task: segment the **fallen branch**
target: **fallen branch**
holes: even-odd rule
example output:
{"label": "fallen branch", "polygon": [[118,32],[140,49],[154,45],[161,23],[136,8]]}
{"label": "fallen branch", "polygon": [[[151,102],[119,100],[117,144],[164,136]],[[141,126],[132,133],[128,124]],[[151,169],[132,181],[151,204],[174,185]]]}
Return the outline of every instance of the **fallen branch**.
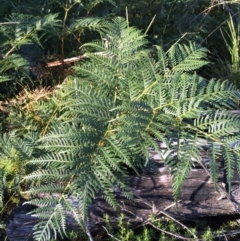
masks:
{"label": "fallen branch", "polygon": [[[222,215],[234,215],[238,214],[240,199],[240,179],[237,175],[233,177],[231,195],[231,199],[224,197],[225,193],[221,188],[218,193],[214,188],[207,173],[202,169],[193,169],[183,186],[177,209],[172,195],[171,177],[167,171],[161,166],[161,175],[155,174],[144,174],[140,176],[132,176],[125,181],[129,186],[134,196],[133,202],[127,199],[119,192],[114,193],[119,206],[117,211],[114,211],[110,205],[105,201],[101,195],[97,196],[93,201],[89,208],[88,219],[88,229],[91,236],[102,231],[105,224],[105,215],[109,215],[109,222],[113,228],[118,228],[118,223],[119,213],[123,213],[127,222],[133,227],[140,226],[150,221],[148,217],[152,216],[163,215],[168,216],[179,222],[204,217],[208,217]],[[6,229],[8,235],[9,241],[22,241],[29,237],[28,241],[32,240],[32,228],[40,220],[26,214],[35,209],[35,206],[19,205],[12,213],[9,218]],[[80,228],[73,217],[66,213],[67,232],[79,232]],[[218,184],[222,186],[223,170],[219,175],[219,179]]]}

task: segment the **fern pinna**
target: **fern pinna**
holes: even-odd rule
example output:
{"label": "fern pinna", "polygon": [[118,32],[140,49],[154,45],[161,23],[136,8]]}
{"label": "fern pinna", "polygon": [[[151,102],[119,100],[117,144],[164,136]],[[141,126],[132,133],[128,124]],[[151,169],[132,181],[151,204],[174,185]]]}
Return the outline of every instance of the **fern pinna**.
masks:
{"label": "fern pinna", "polygon": [[[52,229],[55,236],[57,232],[64,236],[66,227],[65,212],[70,213],[83,228],[87,223],[87,216],[88,208],[96,194],[101,194],[114,208],[118,208],[113,193],[113,186],[117,185],[127,198],[131,198],[131,194],[123,180],[128,174],[123,167],[127,166],[136,170],[145,168],[150,162],[148,151],[150,146],[161,152],[160,147],[155,143],[154,137],[164,143],[169,149],[168,155],[164,157],[165,164],[169,169],[172,176],[173,193],[176,201],[180,193],[182,185],[196,162],[201,162],[200,154],[202,147],[198,144],[200,139],[207,140],[209,150],[210,168],[212,179],[216,185],[218,170],[218,159],[220,155],[224,157],[227,179],[230,185],[235,167],[240,171],[239,158],[239,130],[240,124],[239,117],[229,110],[237,108],[239,95],[237,89],[226,81],[217,80],[213,79],[209,81],[197,75],[194,71],[206,64],[206,49],[194,43],[187,45],[175,44],[166,52],[159,46],[150,46],[143,34],[135,28],[129,27],[127,22],[120,17],[105,23],[100,31],[101,40],[82,45],[82,49],[89,58],[74,67],[74,74],[66,80],[61,91],[61,102],[51,117],[42,136],[38,141],[37,146],[40,151],[41,155],[28,161],[26,165],[35,166],[35,170],[24,178],[32,182],[32,188],[25,192],[34,196],[40,193],[48,193],[47,198],[33,199],[27,202],[38,206],[33,215],[43,220],[35,226],[34,240],[43,241],[49,240]],[[78,199],[74,204],[69,201],[70,195]]]}

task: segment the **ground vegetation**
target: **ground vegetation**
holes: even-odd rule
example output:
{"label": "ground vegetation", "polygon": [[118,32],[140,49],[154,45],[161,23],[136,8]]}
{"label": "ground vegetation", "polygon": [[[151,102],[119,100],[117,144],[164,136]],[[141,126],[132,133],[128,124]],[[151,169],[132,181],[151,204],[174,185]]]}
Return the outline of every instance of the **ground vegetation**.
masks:
{"label": "ground vegetation", "polygon": [[[163,158],[172,176],[174,197],[176,202],[182,186],[192,167],[200,161],[200,154],[202,147],[198,145],[199,138],[206,140],[209,148],[210,174],[216,188],[219,166],[217,161],[220,156],[224,156],[227,184],[230,191],[231,180],[235,172],[240,172],[239,130],[240,126],[239,116],[231,111],[238,109],[239,105],[239,2],[193,0],[149,1],[106,0],[84,1],[77,0],[55,1],[23,1],[13,0],[4,2],[0,11],[0,116],[1,120],[0,197],[1,214],[2,220],[21,197],[38,206],[34,214],[42,219],[34,233],[35,240],[50,240],[53,230],[55,235],[66,236],[65,228],[66,220],[64,214],[66,210],[71,213],[82,228],[87,231],[87,210],[93,198],[101,191],[107,201],[115,208],[116,204],[112,190],[115,185],[129,200],[133,196],[122,178],[129,175],[129,168],[137,173],[148,168],[154,170],[155,166],[148,154],[149,147],[162,151],[156,141],[160,141],[171,151]],[[35,198],[37,193],[48,193],[51,197],[40,199]],[[68,196],[75,196],[76,202],[72,203]],[[51,195],[58,192],[59,196]]]}

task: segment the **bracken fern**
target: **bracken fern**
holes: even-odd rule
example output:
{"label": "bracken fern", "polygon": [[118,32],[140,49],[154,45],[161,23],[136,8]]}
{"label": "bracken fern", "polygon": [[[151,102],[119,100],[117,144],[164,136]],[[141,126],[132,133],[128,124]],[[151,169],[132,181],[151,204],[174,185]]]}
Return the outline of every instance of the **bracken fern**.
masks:
{"label": "bracken fern", "polygon": [[[217,80],[213,79],[209,81],[197,75],[194,71],[206,64],[206,49],[193,43],[186,45],[175,44],[166,52],[159,46],[150,46],[143,34],[135,28],[129,26],[123,18],[115,18],[104,25],[99,31],[102,40],[82,45],[84,52],[89,58],[74,67],[74,74],[66,80],[61,91],[61,101],[58,107],[58,116],[52,115],[41,137],[36,144],[38,156],[32,156],[26,165],[35,166],[34,171],[24,178],[32,182],[32,187],[26,193],[35,196],[40,193],[48,193],[46,197],[41,199],[37,198],[27,202],[39,206],[33,214],[43,220],[35,227],[34,240],[43,241],[49,240],[51,234],[64,236],[66,227],[65,212],[71,213],[77,222],[84,228],[87,223],[88,208],[95,196],[100,193],[113,208],[117,209],[117,203],[114,197],[114,186],[118,187],[126,197],[131,198],[131,193],[123,180],[129,174],[123,167],[127,166],[135,170],[144,169],[151,161],[148,153],[149,147],[153,147],[161,154],[160,148],[154,140],[156,138],[165,144],[171,152],[164,157],[165,165],[169,168],[172,179],[173,193],[176,201],[179,196],[182,185],[196,162],[201,162],[199,139],[206,139],[208,143],[211,175],[216,187],[218,171],[218,159],[220,155],[224,157],[227,179],[230,185],[235,166],[239,167],[239,133],[240,121],[237,115],[228,111],[237,107],[239,95],[237,89],[226,81]],[[76,202],[70,202],[69,196],[75,196]]]}

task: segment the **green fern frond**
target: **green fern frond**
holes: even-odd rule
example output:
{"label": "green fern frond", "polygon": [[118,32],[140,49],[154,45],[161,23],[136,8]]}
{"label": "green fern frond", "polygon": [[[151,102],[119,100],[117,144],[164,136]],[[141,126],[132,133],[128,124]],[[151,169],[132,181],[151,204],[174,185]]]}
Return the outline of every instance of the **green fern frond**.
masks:
{"label": "green fern frond", "polygon": [[224,165],[226,172],[226,177],[228,185],[228,190],[230,194],[231,191],[231,182],[235,171],[235,167],[236,161],[239,157],[228,147],[224,146],[222,146],[222,154],[224,158]]}
{"label": "green fern frond", "polygon": [[32,215],[34,216],[43,219],[43,221],[40,221],[34,228],[34,234],[33,236],[34,240],[41,241],[46,241],[50,240],[53,236],[56,240],[57,238],[57,234],[60,234],[62,238],[67,235],[66,234],[66,229],[65,231],[66,225],[66,219],[63,207],[60,203],[59,203],[54,206],[55,207],[44,209],[44,211],[42,207],[42,212],[40,215],[40,209],[37,210],[37,214]]}
{"label": "green fern frond", "polygon": [[209,105],[216,108],[217,109],[228,109],[237,108],[237,101],[238,95],[236,87],[232,84],[227,81],[225,81],[212,79],[205,85],[204,92],[205,92],[202,96],[204,99],[204,104]]}
{"label": "green fern frond", "polygon": [[[115,154],[114,150],[112,150],[112,146],[111,145],[109,146],[104,146],[103,148],[99,148],[100,156],[102,152],[102,155],[104,159],[108,164],[111,168],[113,170],[119,173],[123,174],[123,172],[120,166],[119,167],[119,163],[123,162],[121,158],[113,158],[113,154]],[[106,139],[108,139],[107,137]]]}
{"label": "green fern frond", "polygon": [[[27,77],[29,77],[30,73],[29,64],[29,62],[18,54],[13,54],[8,56],[2,60],[1,59],[0,66],[0,73],[4,73],[8,72],[8,71],[13,69],[18,71]],[[9,78],[11,78],[10,75]]]}
{"label": "green fern frond", "polygon": [[0,208],[3,208],[3,201],[4,195],[4,191],[6,187],[6,181],[7,173],[1,166],[0,173]]}
{"label": "green fern frond", "polygon": [[198,145],[197,144],[197,135],[195,136],[189,135],[185,137],[181,137],[181,135],[177,140],[173,139],[172,143],[171,144],[172,148],[170,149],[174,150],[167,156],[166,161],[165,159],[167,165],[170,170],[170,173],[172,177],[172,182],[173,190],[175,201],[176,201],[179,196],[182,186],[184,182],[188,176],[189,173],[195,164],[194,162],[200,162],[201,160],[200,153],[200,149]]}
{"label": "green fern frond", "polygon": [[[43,195],[47,193],[50,195],[58,193],[60,193],[64,190],[65,186],[62,184],[50,183],[45,185],[43,184],[39,186],[37,185],[33,187],[26,191],[22,192],[22,194],[30,194],[34,196],[36,195],[43,194]],[[50,181],[49,178],[48,181]]]}
{"label": "green fern frond", "polygon": [[204,61],[203,58],[207,56],[206,55],[207,49],[197,45],[193,43],[191,43],[187,46],[178,44],[174,45],[168,50],[169,64],[172,69],[172,71],[178,71],[182,72],[187,71],[192,71],[200,68],[210,62]]}
{"label": "green fern frond", "polygon": [[[110,169],[107,169],[106,171],[107,166],[103,164],[105,163],[98,157],[96,157],[97,162],[98,160],[99,166],[95,166],[93,172],[96,179],[100,185],[102,190],[103,190],[104,195],[103,195],[107,202],[116,210],[117,206],[118,206],[115,198],[113,192],[113,184],[117,179],[114,174],[115,173],[112,173]],[[108,177],[105,176],[108,175]]]}
{"label": "green fern frond", "polygon": [[223,142],[228,146],[234,150],[238,151],[236,152],[240,151],[240,135],[237,133],[233,135],[226,136],[223,138]]}
{"label": "green fern frond", "polygon": [[[117,61],[121,61],[124,64],[128,63],[133,57],[133,54],[140,50],[147,42],[144,35],[137,29],[132,27],[128,27],[126,22],[122,17],[118,17],[105,24],[105,27],[101,30],[103,40],[105,41],[105,51],[101,50],[102,53],[111,51],[113,53],[110,55],[115,57]],[[92,43],[87,44],[83,44],[83,48],[93,47]],[[99,44],[96,44],[97,49],[99,46]],[[101,48],[104,46],[100,43]]]}
{"label": "green fern frond", "polygon": [[1,74],[0,79],[0,83],[7,82],[7,81],[11,81],[12,80],[11,76],[10,76],[6,74]]}
{"label": "green fern frond", "polygon": [[[82,217],[82,221],[85,222],[86,220],[89,204],[91,203],[95,196],[97,192],[98,190],[99,192],[99,184],[95,179],[90,180],[89,177],[85,176],[85,182],[82,181],[78,184],[82,184],[82,185],[79,189],[80,192],[76,193],[74,193],[79,201],[79,205],[78,206]],[[92,177],[94,177],[93,175]]]}
{"label": "green fern frond", "polygon": [[[27,164],[35,169],[29,174],[24,179],[36,183],[27,193],[36,195],[38,191],[52,194],[44,199],[31,202],[39,207],[36,211],[43,220],[35,234],[35,238],[41,241],[49,237],[51,230],[64,233],[65,225],[63,216],[66,211],[71,213],[79,224],[83,227],[86,223],[89,206],[96,195],[102,195],[113,208],[117,208],[115,197],[116,192],[120,192],[129,198],[132,196],[123,180],[128,176],[126,166],[137,173],[151,164],[151,159],[149,155],[149,148],[155,148],[162,157],[172,177],[173,194],[176,201],[180,194],[182,186],[192,168],[196,162],[201,162],[200,153],[203,147],[199,143],[199,138],[207,140],[209,149],[210,171],[215,188],[218,174],[218,155],[223,155],[226,159],[227,181],[231,182],[235,166],[239,167],[239,162],[236,158],[240,149],[237,141],[240,129],[239,117],[228,111],[237,106],[239,94],[235,87],[223,81],[213,79],[209,81],[192,72],[207,63],[206,59],[206,49],[192,43],[188,46],[176,44],[166,52],[160,47],[156,46],[151,49],[147,49],[147,41],[144,34],[135,28],[129,27],[127,22],[120,17],[103,23],[99,18],[90,28],[97,29],[101,27],[99,31],[102,39],[83,45],[82,49],[89,58],[81,62],[74,67],[74,72],[64,84],[59,92],[61,103],[56,105],[58,113],[52,116],[38,141],[34,142],[36,146],[33,157],[28,160]],[[86,19],[71,26],[76,29],[87,23],[91,19]],[[167,151],[163,153],[155,138],[161,141],[163,145],[167,146]],[[53,197],[54,188],[59,192],[59,197]],[[69,199],[72,195],[76,199],[74,205]],[[219,153],[218,146],[222,149]]]}
{"label": "green fern frond", "polygon": [[208,131],[212,137],[220,140],[223,136],[227,136],[231,135],[236,134],[239,132],[239,127],[240,121],[238,115],[229,113],[228,111],[217,111],[215,112],[204,115],[204,114],[195,119],[195,124],[199,129]]}
{"label": "green fern frond", "polygon": [[83,219],[82,213],[79,212],[78,208],[79,204],[79,200],[75,197],[78,195],[74,195],[74,197],[71,196],[67,198],[64,198],[62,201],[65,208],[66,212],[68,212],[72,215],[75,220],[84,231],[84,227],[83,223],[84,217]]}
{"label": "green fern frond", "polygon": [[93,17],[95,18],[87,17],[89,18],[74,19],[74,23],[73,21],[69,26],[68,29],[69,33],[70,31],[74,32],[75,31],[80,31],[84,32],[84,30],[88,29],[90,30],[101,31],[106,22],[106,20],[102,18]]}
{"label": "green fern frond", "polygon": [[169,70],[169,62],[167,54],[165,52],[161,46],[153,46],[156,48],[157,62],[155,64],[157,73],[162,74],[160,75],[165,75]]}
{"label": "green fern frond", "polygon": [[191,170],[193,166],[193,163],[190,157],[188,156],[185,158],[181,158],[181,160],[178,159],[173,161],[176,162],[176,160],[179,164],[177,168],[174,171],[172,170],[171,169],[172,183],[174,198],[175,202],[176,202],[178,198],[183,184]]}
{"label": "green fern frond", "polygon": [[[49,33],[51,37],[54,32],[55,34],[56,28],[60,28],[60,22],[57,18],[58,14],[48,14],[43,17],[38,16],[34,16],[25,14],[13,13],[8,20],[11,22],[19,22],[19,24],[2,26],[0,30],[9,40],[7,43],[12,46],[6,55],[7,56],[14,50],[18,49],[21,45],[26,44],[33,42],[37,43],[41,46],[40,38]],[[40,35],[44,33],[44,35]],[[39,32],[39,37],[38,35]]]}
{"label": "green fern frond", "polygon": [[237,151],[235,153],[236,157],[235,162],[236,168],[237,166],[237,172],[239,176],[240,174],[240,153],[239,155],[240,152],[238,148]]}
{"label": "green fern frond", "polygon": [[[52,153],[50,154],[46,153],[45,155],[41,155],[38,159],[34,159],[27,161],[27,164],[31,165],[32,164],[45,167],[51,166],[52,167],[56,167],[54,168],[60,167],[63,165],[70,165],[70,164],[74,159],[74,157],[65,153],[61,152],[62,153]],[[60,144],[59,147],[60,149]]]}
{"label": "green fern frond", "polygon": [[117,136],[113,136],[109,135],[111,136],[105,138],[106,141],[110,147],[113,152],[120,158],[121,162],[125,163],[126,164],[130,167],[131,167],[131,163],[129,159],[129,154],[128,149],[123,147],[121,140],[115,137]]}
{"label": "green fern frond", "polygon": [[88,12],[88,13],[94,8],[100,4],[103,3],[107,3],[113,5],[117,4],[112,0],[92,0],[94,1],[90,1],[87,5],[86,3],[86,8]]}
{"label": "green fern frond", "polygon": [[208,155],[210,162],[209,161],[211,176],[211,178],[216,190],[218,190],[217,183],[218,179],[219,167],[219,163],[218,158],[219,158],[221,154],[221,150],[214,143],[210,143],[209,146]]}
{"label": "green fern frond", "polygon": [[61,169],[59,168],[48,168],[47,170],[43,169],[44,170],[39,170],[35,171],[30,174],[26,175],[25,178],[27,180],[38,180],[36,179],[43,180],[47,180],[52,182],[59,178],[62,179],[70,178],[71,176],[71,172],[70,174],[68,170],[65,169],[67,168],[62,167]]}

